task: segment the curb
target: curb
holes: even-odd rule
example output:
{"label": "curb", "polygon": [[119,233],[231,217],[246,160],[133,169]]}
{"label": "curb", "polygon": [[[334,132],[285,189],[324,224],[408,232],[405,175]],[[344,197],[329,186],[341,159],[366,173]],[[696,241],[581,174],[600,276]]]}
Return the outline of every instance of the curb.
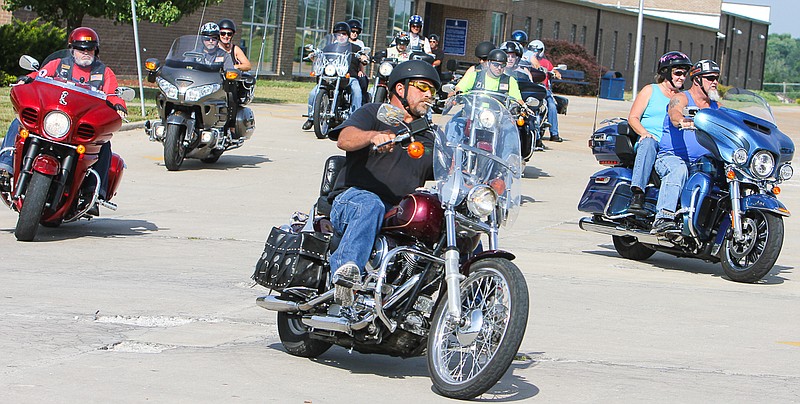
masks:
{"label": "curb", "polygon": [[119,130],[120,132],[138,129],[143,129],[145,121],[137,121],[139,122],[134,122],[124,123]]}

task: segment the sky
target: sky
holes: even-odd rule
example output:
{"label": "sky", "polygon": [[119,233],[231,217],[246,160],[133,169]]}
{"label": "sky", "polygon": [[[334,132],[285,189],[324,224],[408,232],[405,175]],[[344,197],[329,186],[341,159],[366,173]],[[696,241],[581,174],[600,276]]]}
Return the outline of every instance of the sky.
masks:
{"label": "sky", "polygon": [[769,34],[778,34],[787,33],[791,34],[793,38],[800,38],[800,24],[798,24],[796,10],[798,4],[798,0],[730,0],[731,3],[738,3],[760,5],[766,5],[771,7],[770,14],[770,20],[771,24],[769,30]]}

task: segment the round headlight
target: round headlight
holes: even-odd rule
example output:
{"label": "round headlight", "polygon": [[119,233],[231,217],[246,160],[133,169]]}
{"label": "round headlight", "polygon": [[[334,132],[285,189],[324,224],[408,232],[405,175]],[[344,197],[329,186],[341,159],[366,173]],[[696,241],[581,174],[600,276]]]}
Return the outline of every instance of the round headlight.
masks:
{"label": "round headlight", "polygon": [[327,76],[335,76],[336,74],[336,67],[331,64],[327,65],[326,65],[324,69],[324,74]]}
{"label": "round headlight", "polygon": [[779,174],[781,180],[786,181],[790,179],[793,175],[793,169],[791,165],[789,164],[785,164],[780,167]]}
{"label": "round headlight", "polygon": [[44,130],[46,134],[54,138],[60,139],[65,137],[69,131],[71,125],[70,118],[64,113],[60,111],[52,111],[46,115],[44,119]]}
{"label": "round headlight", "polygon": [[742,148],[738,148],[740,149],[735,150],[733,154],[733,162],[737,164],[744,164],[747,160],[748,155],[746,150]]}
{"label": "round headlight", "polygon": [[756,153],[753,157],[750,166],[752,171],[755,175],[759,177],[764,178],[768,177],[773,172],[775,163],[772,154],[763,150]]}
{"label": "round headlight", "polygon": [[534,97],[528,97],[525,102],[530,108],[537,109],[542,103],[542,101]]}
{"label": "round headlight", "polygon": [[394,66],[389,62],[384,62],[380,64],[379,70],[379,74],[383,76],[389,76],[393,70]]}
{"label": "round headlight", "polygon": [[481,124],[483,128],[490,128],[494,127],[496,120],[495,116],[492,112],[487,110],[483,110],[480,114],[479,116],[480,124]]}
{"label": "round headlight", "polygon": [[485,185],[481,185],[473,188],[469,193],[467,197],[467,206],[470,212],[479,217],[486,217],[493,211],[496,205],[497,197],[495,191],[490,187]]}

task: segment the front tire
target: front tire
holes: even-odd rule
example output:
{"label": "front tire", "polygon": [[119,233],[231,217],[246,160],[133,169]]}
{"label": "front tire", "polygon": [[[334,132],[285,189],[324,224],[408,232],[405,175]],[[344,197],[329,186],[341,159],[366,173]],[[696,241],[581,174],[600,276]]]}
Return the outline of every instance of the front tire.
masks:
{"label": "front tire", "polygon": [[614,246],[619,255],[625,258],[633,260],[640,261],[648,259],[655,253],[655,250],[651,249],[639,242],[635,237],[627,236],[612,236]]}
{"label": "front tire", "polygon": [[526,327],[529,308],[528,289],[524,278],[517,266],[505,259],[487,258],[474,263],[470,269],[470,276],[461,283],[462,325],[454,324],[447,319],[447,297],[440,303],[432,319],[427,351],[427,360],[429,372],[436,391],[443,396],[459,399],[470,399],[482,394],[495,385],[508,369],[521,343]]}
{"label": "front tire", "polygon": [[176,171],[180,169],[185,157],[185,149],[183,145],[185,126],[171,124],[166,127],[166,133],[164,143],[164,159],[166,168],[170,171]]}
{"label": "front tire", "polygon": [[756,282],[768,274],[776,262],[781,250],[784,236],[784,226],[782,217],[758,210],[751,210],[742,215],[742,225],[743,241],[737,241],[731,236],[725,239],[720,255],[723,268],[726,275],[732,280],[738,282],[752,283]]}
{"label": "front tire", "polygon": [[314,358],[320,356],[330,348],[332,344],[319,340],[311,339],[307,327],[303,324],[299,315],[282,312],[278,312],[277,321],[279,336],[282,344],[288,353],[295,356],[310,358]]}
{"label": "front tire", "polygon": [[317,94],[315,99],[313,116],[314,130],[315,134],[318,139],[326,139],[329,128],[329,120],[328,116],[331,111],[331,108],[329,96],[324,89],[320,89]]}
{"label": "front tire", "polygon": [[23,203],[15,229],[15,237],[20,241],[31,241],[35,238],[47,198],[52,180],[52,177],[34,171],[26,191]]}

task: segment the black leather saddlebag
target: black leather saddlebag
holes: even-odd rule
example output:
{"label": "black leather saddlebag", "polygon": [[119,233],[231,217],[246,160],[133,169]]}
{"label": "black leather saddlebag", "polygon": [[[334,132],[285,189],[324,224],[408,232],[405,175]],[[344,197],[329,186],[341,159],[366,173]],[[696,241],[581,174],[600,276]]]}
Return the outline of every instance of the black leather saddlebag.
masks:
{"label": "black leather saddlebag", "polygon": [[325,268],[326,256],[329,244],[329,235],[318,232],[294,232],[275,227],[273,227],[267,239],[263,253],[257,263],[252,279],[261,285],[279,292],[290,287],[306,287],[316,289],[320,289],[325,281],[327,272]]}

